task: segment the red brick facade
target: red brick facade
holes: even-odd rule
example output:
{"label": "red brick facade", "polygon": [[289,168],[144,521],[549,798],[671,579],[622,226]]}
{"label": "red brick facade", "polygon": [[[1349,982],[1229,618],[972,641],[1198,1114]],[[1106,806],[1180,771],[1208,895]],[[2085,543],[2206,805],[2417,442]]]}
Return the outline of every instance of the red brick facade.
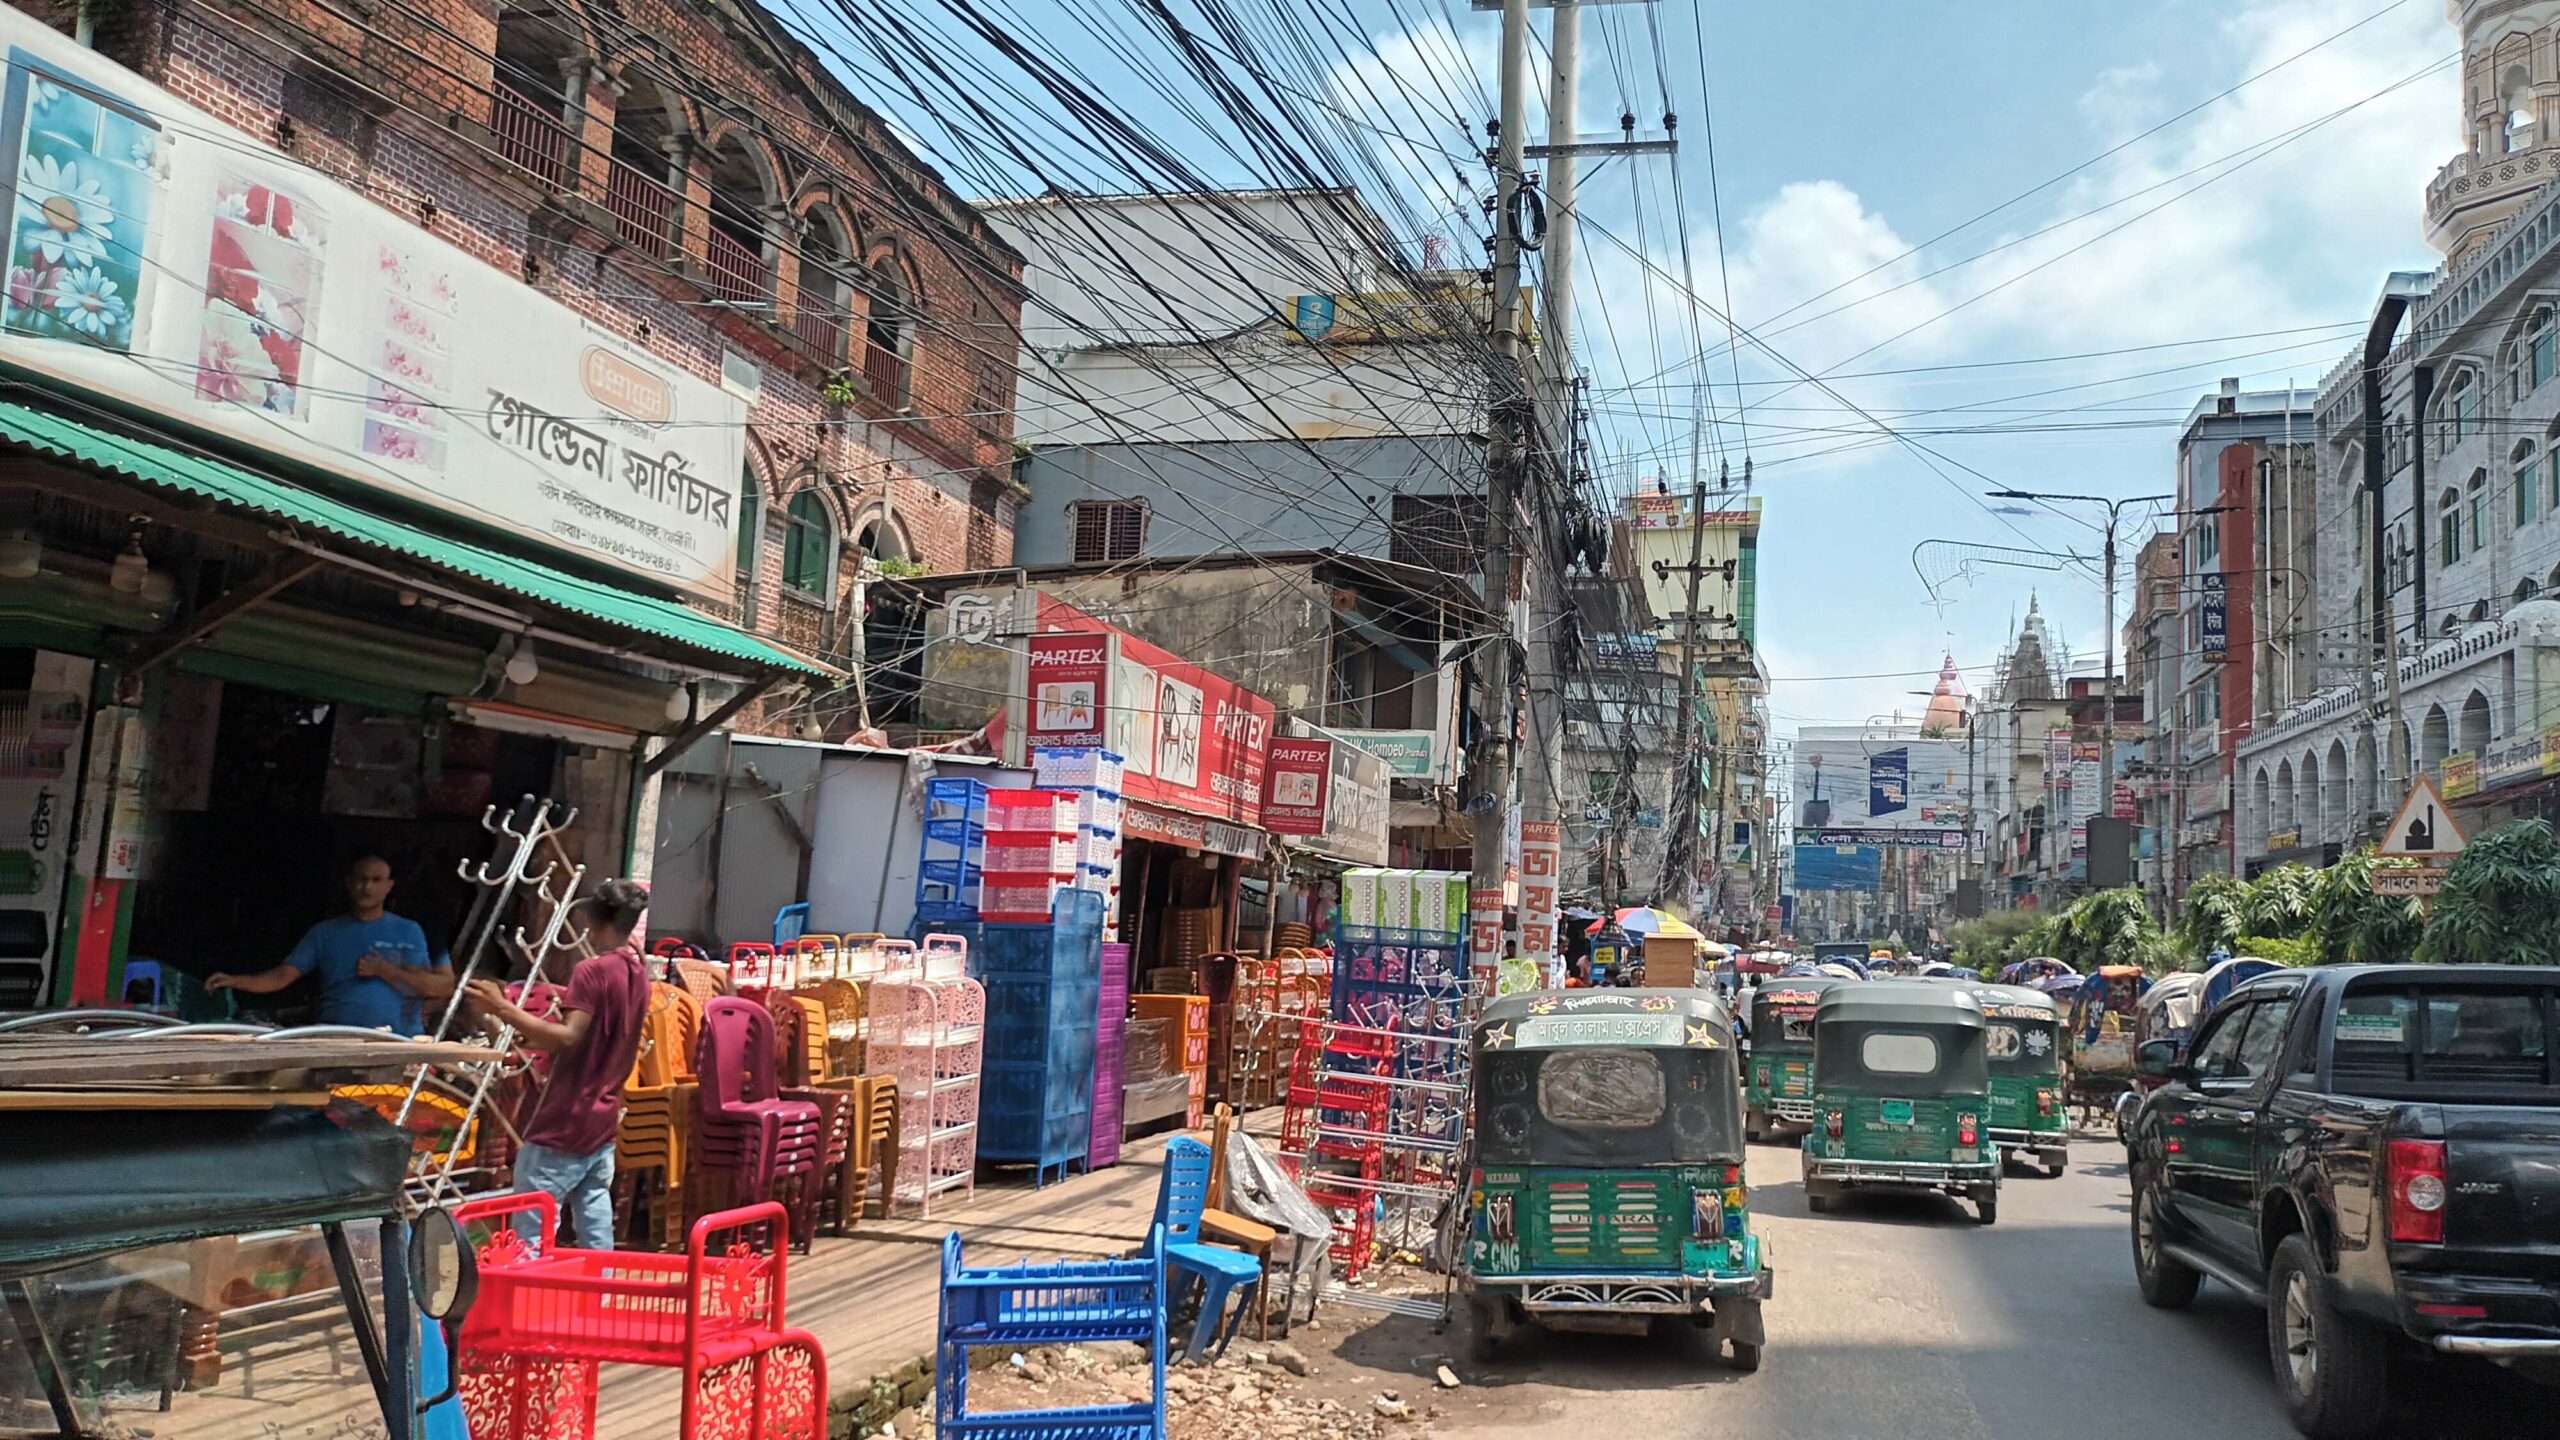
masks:
{"label": "red brick facade", "polygon": [[[747,0],[557,0],[533,6],[454,0],[130,0],[102,24],[97,47],[193,105],[325,172],[657,354],[717,382],[725,351],[757,366],[762,389],[748,416],[755,538],[733,619],[803,649],[847,660],[857,631],[849,605],[861,550],[949,571],[1009,564],[1018,494],[1009,484],[1021,258],[769,16]],[[785,585],[792,501],[814,491],[840,553],[831,592]],[[62,0],[11,0],[68,32],[75,6]]]}

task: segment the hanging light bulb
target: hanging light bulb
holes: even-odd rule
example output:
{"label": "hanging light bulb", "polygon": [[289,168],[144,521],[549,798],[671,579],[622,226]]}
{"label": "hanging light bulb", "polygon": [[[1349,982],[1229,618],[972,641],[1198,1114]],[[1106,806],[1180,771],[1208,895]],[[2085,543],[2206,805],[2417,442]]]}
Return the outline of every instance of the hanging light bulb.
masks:
{"label": "hanging light bulb", "polygon": [[541,669],[533,641],[528,637],[520,637],[504,666],[504,676],[509,683],[519,686],[530,686],[540,677]]}
{"label": "hanging light bulb", "polygon": [[112,590],[124,594],[137,594],[141,592],[150,574],[149,564],[142,548],[142,527],[137,523],[130,529],[126,546],[113,562],[109,577]]}
{"label": "hanging light bulb", "polygon": [[799,738],[810,742],[822,741],[825,735],[824,728],[813,715],[804,717],[799,723],[797,730]]}
{"label": "hanging light bulb", "polygon": [[678,685],[670,688],[664,710],[665,718],[671,723],[681,723],[691,715],[692,695],[687,686]]}

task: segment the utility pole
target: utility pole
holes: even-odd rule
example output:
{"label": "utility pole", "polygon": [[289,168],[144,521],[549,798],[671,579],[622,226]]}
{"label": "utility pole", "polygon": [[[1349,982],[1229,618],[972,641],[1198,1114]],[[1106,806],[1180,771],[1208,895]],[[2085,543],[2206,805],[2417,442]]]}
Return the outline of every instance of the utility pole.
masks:
{"label": "utility pole", "polygon": [[1487,452],[1487,495],[1483,595],[1492,630],[1477,656],[1476,745],[1471,757],[1473,832],[1470,887],[1473,893],[1500,892],[1505,881],[1511,808],[1514,717],[1511,518],[1527,400],[1520,304],[1522,248],[1517,220],[1522,203],[1529,0],[1502,0],[1499,116],[1495,125],[1496,188],[1491,285],[1492,338],[1499,360],[1492,370]]}
{"label": "utility pole", "polygon": [[[1671,898],[1686,899],[1695,890],[1698,783],[1694,736],[1699,670],[1699,587],[1703,572],[1704,488],[1702,479],[1692,478],[1690,525],[1692,543],[1687,569],[1686,605],[1683,618],[1682,671],[1674,750],[1673,812],[1664,861],[1655,884],[1655,904]],[[1680,892],[1666,892],[1676,872],[1679,876]]]}
{"label": "utility pole", "polygon": [[1547,147],[1554,157],[1546,162],[1545,189],[1550,211],[1545,245],[1541,293],[1546,310],[1542,332],[1557,359],[1559,371],[1570,371],[1572,336],[1578,158],[1575,149],[1578,103],[1580,4],[1557,3],[1552,15]]}

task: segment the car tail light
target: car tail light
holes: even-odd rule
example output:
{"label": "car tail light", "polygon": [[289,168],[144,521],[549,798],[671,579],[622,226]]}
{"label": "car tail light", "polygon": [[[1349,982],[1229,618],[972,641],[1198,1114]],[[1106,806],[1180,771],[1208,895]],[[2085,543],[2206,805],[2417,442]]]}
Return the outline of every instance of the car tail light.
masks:
{"label": "car tail light", "polygon": [[2444,1208],[2448,1193],[2446,1147],[2443,1141],[2390,1140],[2385,1158],[2390,1237],[2393,1242],[2435,1244],[2444,1240]]}
{"label": "car tail light", "polygon": [[1839,1140],[1844,1136],[1844,1117],[1840,1111],[1830,1111],[1825,1114],[1825,1132],[1830,1139]]}
{"label": "car tail light", "polygon": [[2055,1112],[2055,1093],[2049,1089],[2038,1089],[2037,1094],[2038,1116],[2049,1117]]}
{"label": "car tail light", "polygon": [[1970,1147],[1977,1144],[1979,1138],[1977,1117],[1971,1114],[1963,1114],[1958,1117],[1958,1142],[1960,1146]]}

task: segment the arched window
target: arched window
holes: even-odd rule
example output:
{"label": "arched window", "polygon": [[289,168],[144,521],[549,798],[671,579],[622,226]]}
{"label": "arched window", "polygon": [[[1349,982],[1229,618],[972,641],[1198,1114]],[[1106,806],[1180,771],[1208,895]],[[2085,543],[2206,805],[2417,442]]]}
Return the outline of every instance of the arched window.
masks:
{"label": "arched window", "polygon": [[572,170],[573,126],[582,119],[580,101],[569,93],[585,89],[585,45],[573,18],[556,11],[541,13],[538,7],[508,6],[500,12],[495,42],[490,130],[499,154],[555,191],[565,187]]}
{"label": "arched window", "polygon": [[2551,379],[2555,370],[2554,320],[2552,307],[2543,306],[2536,309],[2529,323],[2525,343],[2527,358],[2526,373],[2531,387],[2537,388]]}
{"label": "arched window", "polygon": [[2530,84],[2526,70],[2521,65],[2508,69],[2500,81],[2504,107],[2503,137],[2505,150],[2510,153],[2530,148],[2535,142],[2536,129]]}
{"label": "arched window", "polygon": [[770,305],[772,272],[767,239],[766,211],[776,200],[761,168],[742,142],[732,135],[712,150],[708,179],[709,201],[704,229],[703,285],[715,298],[734,305],[759,309]]}
{"label": "arched window", "polygon": [[2477,755],[2487,750],[2492,740],[2491,707],[2484,693],[2474,689],[2465,701],[2460,712],[2457,735],[2459,750]]}
{"label": "arched window", "polygon": [[2441,705],[2430,706],[2423,719],[2420,734],[2420,765],[2432,771],[2440,765],[2450,749],[2450,728],[2447,714]]}
{"label": "arched window", "polygon": [[2449,487],[2440,494],[2437,510],[2439,549],[2439,562],[2448,568],[2461,558],[2461,517],[2458,492]]}
{"label": "arched window", "polygon": [[2520,528],[2532,522],[2537,516],[2541,493],[2537,452],[2531,441],[2522,441],[2516,446],[2511,454],[2513,492],[2512,511],[2515,527]]}
{"label": "arched window", "polygon": [[2444,409],[2447,422],[2442,443],[2448,448],[2480,429],[2480,401],[2477,386],[2471,373],[2466,370],[2453,381]]}
{"label": "arched window", "polygon": [[908,401],[914,306],[911,291],[901,277],[894,257],[882,257],[871,265],[863,366],[864,379],[878,402],[891,407],[903,407]]}
{"label": "arched window", "polygon": [[2538,595],[2540,588],[2537,582],[2529,577],[2518,582],[2512,594],[2512,601],[2519,604],[2532,599]]}
{"label": "arched window", "polygon": [[834,218],[822,210],[812,213],[809,231],[801,246],[794,324],[794,331],[821,364],[831,370],[843,362],[851,289],[844,277],[850,267]]}
{"label": "arched window", "polygon": [[2489,501],[2486,471],[2475,471],[2467,485],[2469,525],[2469,551],[2474,554],[2485,547],[2488,535]]}
{"label": "arched window", "polygon": [[808,596],[824,596],[832,592],[835,560],[835,532],[825,501],[814,486],[795,493],[787,508],[783,584]]}

